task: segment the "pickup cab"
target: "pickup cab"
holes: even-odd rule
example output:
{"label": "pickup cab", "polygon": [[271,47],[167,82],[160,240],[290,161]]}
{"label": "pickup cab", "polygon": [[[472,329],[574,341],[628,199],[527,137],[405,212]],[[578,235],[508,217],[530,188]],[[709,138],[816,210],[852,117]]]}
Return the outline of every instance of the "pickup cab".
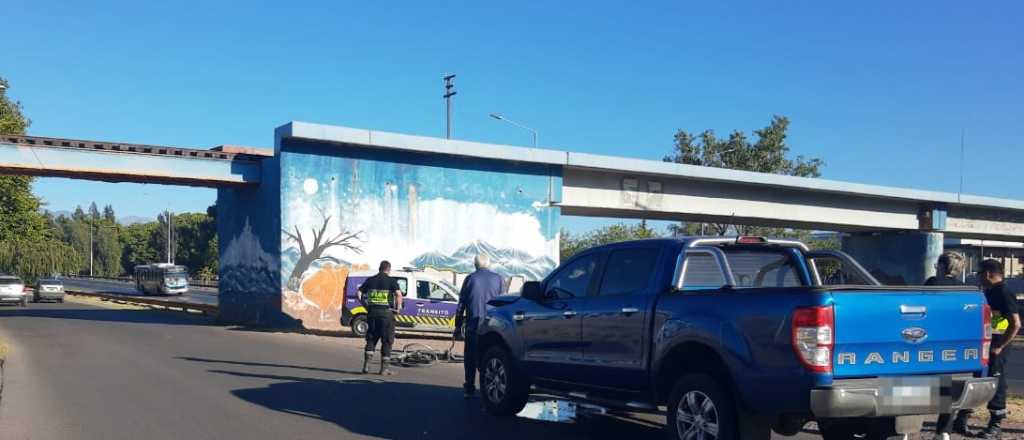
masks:
{"label": "pickup cab", "polygon": [[984,405],[995,392],[995,380],[985,377],[991,334],[990,314],[983,295],[974,287],[882,286],[852,258],[839,251],[812,251],[800,242],[753,237],[633,240],[599,247],[576,254],[540,282],[525,283],[520,296],[497,297],[479,333],[482,404],[491,415],[518,414],[531,393],[560,396],[623,411],[665,413],[670,439],[768,440],[773,430],[783,435],[796,435],[808,421],[816,421],[825,440],[860,438],[883,439],[919,431],[925,416]]}

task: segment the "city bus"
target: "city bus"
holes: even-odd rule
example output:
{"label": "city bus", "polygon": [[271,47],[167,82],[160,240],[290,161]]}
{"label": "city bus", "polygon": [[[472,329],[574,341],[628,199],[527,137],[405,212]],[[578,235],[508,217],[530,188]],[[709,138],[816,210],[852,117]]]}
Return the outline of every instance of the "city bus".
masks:
{"label": "city bus", "polygon": [[146,294],[175,295],[182,295],[188,291],[188,270],[183,266],[166,263],[156,263],[158,264],[139,265],[134,268],[134,277],[137,290]]}

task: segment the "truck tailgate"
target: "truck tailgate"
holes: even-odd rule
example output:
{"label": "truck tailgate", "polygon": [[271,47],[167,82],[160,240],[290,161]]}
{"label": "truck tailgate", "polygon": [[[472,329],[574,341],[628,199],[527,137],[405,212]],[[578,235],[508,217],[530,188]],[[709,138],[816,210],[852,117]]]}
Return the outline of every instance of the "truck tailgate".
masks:
{"label": "truck tailgate", "polygon": [[833,377],[841,378],[964,372],[974,372],[983,370],[981,355],[983,332],[983,312],[985,300],[980,292],[966,288],[956,290],[923,288],[886,288],[831,290],[835,318],[835,344],[833,356]]}

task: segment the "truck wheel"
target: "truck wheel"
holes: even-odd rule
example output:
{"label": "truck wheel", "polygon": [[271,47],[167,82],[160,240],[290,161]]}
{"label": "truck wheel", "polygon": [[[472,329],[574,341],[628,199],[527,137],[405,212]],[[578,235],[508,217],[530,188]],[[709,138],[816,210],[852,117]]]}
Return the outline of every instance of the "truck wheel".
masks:
{"label": "truck wheel", "polygon": [[529,393],[529,384],[524,374],[520,372],[513,363],[509,354],[502,346],[492,346],[481,359],[481,390],[484,409],[490,414],[498,416],[512,416],[522,411],[528,401]]}
{"label": "truck wheel", "polygon": [[705,374],[689,374],[679,379],[674,387],[669,401],[667,430],[669,439],[676,440],[706,439],[711,440],[739,440],[737,429],[737,414],[735,402],[732,397],[715,378]]}
{"label": "truck wheel", "polygon": [[365,337],[368,331],[369,325],[365,315],[358,315],[353,317],[350,323],[350,326],[353,334],[358,337]]}

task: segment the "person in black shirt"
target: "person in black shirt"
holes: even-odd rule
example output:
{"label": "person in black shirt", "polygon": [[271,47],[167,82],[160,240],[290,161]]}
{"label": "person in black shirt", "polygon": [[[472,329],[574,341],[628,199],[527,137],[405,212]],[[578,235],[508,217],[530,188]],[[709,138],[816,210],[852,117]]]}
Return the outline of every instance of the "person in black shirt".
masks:
{"label": "person in black shirt", "polygon": [[936,271],[936,275],[929,278],[924,284],[928,286],[961,286],[965,284],[962,280],[964,265],[964,258],[960,253],[951,251],[946,251],[939,257],[935,267]]}
{"label": "person in black shirt", "polygon": [[[964,265],[964,259],[961,254],[951,251],[946,251],[939,257],[935,266],[937,275],[929,278],[924,284],[928,286],[966,286],[962,280]],[[951,432],[965,436],[969,436],[968,427],[968,418],[970,413],[966,411],[958,411],[955,418],[950,414],[940,414],[936,426],[936,440],[948,440]]]}
{"label": "person in black shirt", "polygon": [[387,261],[381,261],[378,274],[366,279],[359,287],[357,296],[359,300],[367,310],[368,330],[366,334],[366,342],[362,374],[369,373],[369,365],[379,340],[381,344],[381,361],[379,375],[389,375],[393,374],[388,366],[395,333],[394,314],[402,308],[403,294],[396,280],[388,276],[392,265]]}
{"label": "person in black shirt", "polygon": [[981,438],[990,440],[1002,438],[1001,424],[1008,414],[1006,404],[1007,382],[1003,372],[1009,353],[1008,348],[1020,330],[1021,323],[1016,296],[1005,285],[1002,264],[996,260],[988,259],[981,262],[977,276],[985,290],[985,296],[992,313],[991,322],[993,333],[990,352],[989,369],[989,377],[999,377],[996,393],[987,406],[991,416],[988,427],[978,435]]}

